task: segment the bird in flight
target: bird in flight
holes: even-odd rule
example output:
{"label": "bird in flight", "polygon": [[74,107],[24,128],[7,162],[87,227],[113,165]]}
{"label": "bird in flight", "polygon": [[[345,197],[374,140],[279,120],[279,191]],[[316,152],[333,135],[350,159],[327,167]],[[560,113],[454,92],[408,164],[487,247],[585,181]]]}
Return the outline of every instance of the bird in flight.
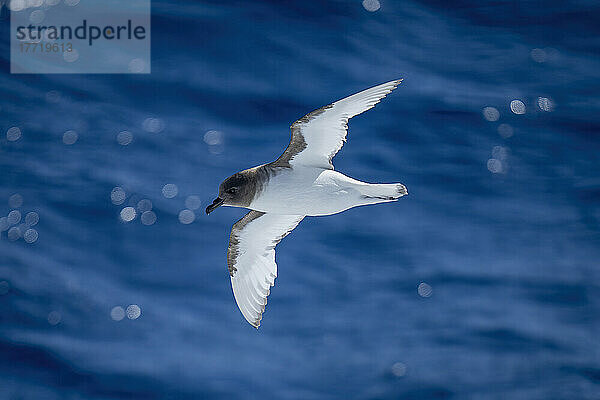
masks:
{"label": "bird in flight", "polygon": [[346,140],[348,119],[372,108],[401,83],[399,79],[370,88],[313,111],[292,124],[290,143],[281,156],[275,161],[239,172],[226,179],[220,184],[218,197],[205,209],[208,215],[221,205],[246,208],[251,210],[232,226],[227,254],[227,263],[235,300],[245,319],[255,328],[259,327],[271,288],[277,275],[277,266],[275,260],[275,246],[286,236],[307,216],[319,216],[335,214],[354,207],[394,201],[407,194],[407,188],[401,183],[383,184],[372,184],[359,181],[334,170],[332,159],[341,148]]}

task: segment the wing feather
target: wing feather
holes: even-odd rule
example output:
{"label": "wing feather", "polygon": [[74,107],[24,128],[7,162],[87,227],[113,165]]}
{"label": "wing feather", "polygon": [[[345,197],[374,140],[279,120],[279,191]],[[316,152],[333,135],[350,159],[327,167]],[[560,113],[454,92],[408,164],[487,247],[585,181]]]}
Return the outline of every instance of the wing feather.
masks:
{"label": "wing feather", "polygon": [[296,165],[301,165],[320,168],[333,169],[332,159],[342,147],[346,140],[348,120],[353,117],[372,108],[383,98],[398,86],[403,80],[399,79],[382,84],[360,92],[313,111],[291,125],[291,140],[285,151],[272,165],[288,167]]}
{"label": "wing feather", "polygon": [[297,226],[304,217],[300,215],[291,215],[269,214],[256,211],[251,211],[234,224],[231,233],[227,257],[233,292],[238,307],[247,321],[258,329],[267,301],[267,297],[277,275],[277,266],[275,260],[275,246]]}

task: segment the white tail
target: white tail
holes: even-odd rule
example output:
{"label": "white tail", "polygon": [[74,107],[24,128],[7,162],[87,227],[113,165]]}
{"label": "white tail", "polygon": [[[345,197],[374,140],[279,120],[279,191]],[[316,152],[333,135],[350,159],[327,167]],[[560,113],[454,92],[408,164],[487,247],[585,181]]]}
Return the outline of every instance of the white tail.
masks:
{"label": "white tail", "polygon": [[377,202],[386,201],[393,201],[398,199],[403,196],[408,194],[406,187],[402,184],[398,183],[392,184],[367,184],[358,188],[364,199],[371,199]]}

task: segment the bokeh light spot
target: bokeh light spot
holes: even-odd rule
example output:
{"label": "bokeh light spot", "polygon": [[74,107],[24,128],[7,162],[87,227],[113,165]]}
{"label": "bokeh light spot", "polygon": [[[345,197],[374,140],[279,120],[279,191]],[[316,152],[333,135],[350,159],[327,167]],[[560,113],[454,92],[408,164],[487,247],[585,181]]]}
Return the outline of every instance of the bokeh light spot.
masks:
{"label": "bokeh light spot", "polygon": [[135,304],[133,304],[126,307],[126,314],[129,319],[133,320],[139,318],[141,315],[141,310],[139,306]]}
{"label": "bokeh light spot", "polygon": [[135,208],[129,206],[123,208],[120,213],[120,217],[122,221],[127,222],[134,220],[137,214]]}
{"label": "bokeh light spot", "polygon": [[521,114],[525,114],[526,110],[526,106],[525,105],[521,100],[515,99],[516,100],[512,100],[510,104],[510,108],[513,113],[521,115]]}
{"label": "bokeh light spot", "polygon": [[157,218],[155,213],[152,211],[146,211],[141,214],[141,221],[143,225],[148,225],[146,226],[152,225],[156,222]]}
{"label": "bokeh light spot", "polygon": [[214,130],[210,130],[205,133],[204,138],[205,143],[212,146],[213,145],[217,145],[222,144],[223,138],[223,133],[220,131]]}
{"label": "bokeh light spot", "polygon": [[128,70],[133,73],[139,73],[143,72],[145,68],[145,61],[139,58],[134,58],[129,62],[128,66]]}
{"label": "bokeh light spot", "polygon": [[192,211],[188,209],[183,209],[185,210],[180,211],[178,218],[181,223],[184,224],[191,224],[195,219],[195,213]]}
{"label": "bokeh light spot", "polygon": [[191,195],[187,197],[185,201],[185,205],[188,209],[193,210],[197,210],[201,205],[201,200],[198,196],[194,195]]}
{"label": "bokeh light spot", "polygon": [[419,296],[424,297],[430,297],[432,294],[432,287],[428,284],[424,282],[422,282],[418,285],[417,290]]}
{"label": "bokeh light spot", "polygon": [[14,225],[20,222],[21,218],[21,213],[17,210],[14,210],[10,211],[7,217],[8,222],[10,225]]}
{"label": "bokeh light spot", "polygon": [[78,138],[78,133],[73,130],[69,130],[63,133],[63,143],[67,145],[71,145],[77,142]]}
{"label": "bokeh light spot", "polygon": [[18,127],[15,126],[11,127],[7,130],[6,135],[8,141],[16,141],[20,139],[22,135],[21,129]]}
{"label": "bokeh light spot", "polygon": [[122,131],[117,134],[117,140],[118,144],[122,146],[126,146],[130,144],[133,140],[133,135],[131,132],[127,131]]}
{"label": "bokeh light spot", "polygon": [[178,188],[175,184],[169,183],[164,185],[162,189],[162,193],[165,198],[173,198],[177,196],[178,192]]}
{"label": "bokeh light spot", "polygon": [[31,244],[37,241],[39,236],[37,230],[31,228],[26,230],[23,236],[25,241],[26,242],[30,244]]}
{"label": "bokeh light spot", "polygon": [[26,6],[26,1],[24,0],[9,0],[9,2],[7,4],[8,8],[12,11],[19,11],[23,10]]}
{"label": "bokeh light spot", "polygon": [[54,326],[60,323],[62,318],[61,314],[57,311],[51,311],[48,315],[47,319],[49,324]]}
{"label": "bokeh light spot", "polygon": [[401,362],[397,362],[392,365],[391,370],[392,374],[397,377],[402,377],[406,375],[407,369],[406,365]]}
{"label": "bokeh light spot", "polygon": [[164,124],[162,120],[158,118],[147,118],[143,121],[142,126],[142,128],[146,131],[150,133],[160,133],[164,128]]}
{"label": "bokeh light spot", "polygon": [[45,14],[43,10],[36,10],[32,11],[29,17],[30,22],[34,23],[32,24],[37,24],[41,23],[44,19],[45,18]]}
{"label": "bokeh light spot", "polygon": [[126,194],[124,190],[120,187],[116,186],[118,187],[113,188],[111,192],[111,199],[112,203],[116,205],[122,205],[126,198]]}
{"label": "bokeh light spot", "polygon": [[70,62],[71,63],[77,61],[79,58],[79,54],[77,50],[73,48],[71,51],[67,51],[63,52],[63,58],[66,62]]}
{"label": "bokeh light spot", "polygon": [[39,221],[39,215],[35,212],[30,212],[26,214],[25,219],[25,224],[30,227],[37,225],[37,224]]}
{"label": "bokeh light spot", "polygon": [[111,309],[110,314],[111,318],[115,321],[120,321],[124,319],[125,315],[125,310],[120,306],[116,306]]}
{"label": "bokeh light spot", "polygon": [[482,111],[483,115],[486,120],[491,122],[496,121],[500,118],[500,114],[498,110],[494,107],[484,107]]}
{"label": "bokeh light spot", "polygon": [[503,172],[503,166],[502,161],[499,160],[494,158],[492,158],[487,161],[487,168],[490,172],[495,173],[499,173]]}
{"label": "bokeh light spot", "polygon": [[538,63],[541,63],[546,62],[547,58],[546,50],[538,48],[535,48],[531,50],[530,55],[533,60]]}
{"label": "bokeh light spot", "polygon": [[540,109],[546,112],[552,112],[554,109],[554,104],[553,100],[547,97],[538,97],[537,101]]}
{"label": "bokeh light spot", "polygon": [[381,6],[379,0],[363,0],[362,4],[365,9],[366,10],[370,12],[374,12],[379,10]]}
{"label": "bokeh light spot", "polygon": [[17,227],[12,227],[8,230],[7,235],[8,239],[12,241],[16,241],[17,240],[21,237],[21,233],[19,228]]}
{"label": "bokeh light spot", "polygon": [[137,204],[137,209],[138,211],[143,213],[143,212],[152,210],[153,205],[150,199],[141,199]]}
{"label": "bokeh light spot", "polygon": [[224,134],[220,131],[214,130],[210,130],[205,133],[204,138],[205,143],[207,143],[209,147],[209,152],[212,154],[221,154],[224,149],[223,142]]}

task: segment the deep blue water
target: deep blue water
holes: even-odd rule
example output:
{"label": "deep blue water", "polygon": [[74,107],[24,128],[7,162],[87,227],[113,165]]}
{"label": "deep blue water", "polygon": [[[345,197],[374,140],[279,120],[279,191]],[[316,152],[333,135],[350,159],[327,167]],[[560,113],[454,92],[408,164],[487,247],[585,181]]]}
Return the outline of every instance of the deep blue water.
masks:
{"label": "deep blue water", "polygon": [[[380,10],[368,13],[359,1],[289,2],[153,2],[151,75],[9,75],[8,12],[3,6],[0,21],[0,214],[15,222],[0,232],[0,399],[22,399],[596,399],[600,398],[600,101],[600,6],[595,1],[382,1]],[[305,219],[277,248],[279,274],[259,331],[246,324],[232,297],[225,256],[230,227],[246,211],[224,207],[207,217],[202,210],[212,200],[222,179],[237,171],[275,159],[289,142],[289,124],[313,109],[373,85],[402,77],[406,80],[376,108],[351,120],[347,144],[334,160],[337,170],[369,182],[404,182],[411,194],[397,203],[356,208],[335,216]],[[149,198],[157,222],[144,226],[138,211],[133,222],[120,221],[121,210]],[[192,224],[180,223],[179,214],[191,194],[203,201]],[[139,305],[141,317],[112,320],[112,308]],[[123,204],[112,204],[111,191],[118,186],[127,194]],[[176,184],[178,195],[168,199],[161,193],[165,184]],[[126,130],[134,137],[128,145],[118,144],[117,133]],[[69,129],[78,133],[76,143],[66,145],[62,138]],[[511,112],[512,100],[523,102],[525,114]],[[39,214],[39,224],[24,221],[30,211]]]}

